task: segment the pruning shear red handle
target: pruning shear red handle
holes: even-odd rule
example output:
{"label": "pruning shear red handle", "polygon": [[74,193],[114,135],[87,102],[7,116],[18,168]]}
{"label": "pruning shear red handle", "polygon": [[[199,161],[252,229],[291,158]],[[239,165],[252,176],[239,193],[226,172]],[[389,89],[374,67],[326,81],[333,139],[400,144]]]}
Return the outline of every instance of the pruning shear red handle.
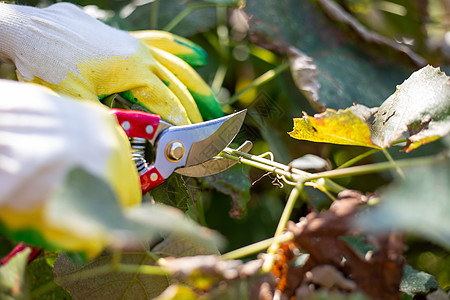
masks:
{"label": "pruning shear red handle", "polygon": [[[190,172],[198,166],[199,170],[203,170],[202,164],[206,162],[221,152],[225,147],[229,145],[239,131],[245,117],[245,110],[228,116],[196,124],[180,126],[175,126],[162,120],[159,115],[140,111],[119,109],[111,109],[110,113],[115,115],[119,123],[129,138],[132,150],[132,159],[136,164],[140,177],[142,192],[144,193],[159,185],[177,169],[189,168]],[[155,160],[150,164],[145,160],[146,147],[150,144],[155,151]],[[205,176],[200,172],[193,172],[198,176]]]}
{"label": "pruning shear red handle", "polygon": [[117,118],[119,123],[129,138],[132,145],[132,158],[135,162],[139,172],[142,192],[144,193],[165,182],[163,177],[154,165],[148,165],[145,159],[145,147],[146,141],[150,141],[153,147],[158,133],[170,126],[168,123],[161,123],[161,119],[159,115],[144,112],[140,111],[119,109],[111,109],[110,113],[115,115]]}

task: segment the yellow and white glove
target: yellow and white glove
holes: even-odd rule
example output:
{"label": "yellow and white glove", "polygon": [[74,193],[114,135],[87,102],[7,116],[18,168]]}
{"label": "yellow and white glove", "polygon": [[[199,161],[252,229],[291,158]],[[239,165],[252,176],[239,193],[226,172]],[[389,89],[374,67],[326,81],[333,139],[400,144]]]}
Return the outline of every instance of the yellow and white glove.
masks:
{"label": "yellow and white glove", "polygon": [[207,119],[219,117],[223,115],[220,107],[209,87],[193,69],[179,57],[183,58],[196,64],[203,62],[205,58],[204,53],[199,47],[185,39],[164,32],[152,31],[135,32],[130,34],[110,27],[84,13],[79,7],[68,3],[58,3],[43,9],[18,5],[0,4],[0,58],[8,59],[16,65],[18,78],[23,81],[32,82],[47,86],[59,93],[93,101],[111,94],[125,92],[124,97],[177,125],[202,121],[202,115]]}
{"label": "yellow and white glove", "polygon": [[[31,230],[37,232],[47,242],[55,246],[68,250],[85,252],[90,256],[95,255],[107,245],[108,241],[106,236],[87,237],[78,235],[76,228],[61,228],[60,224],[53,224],[45,215],[46,204],[57,189],[61,186],[70,170],[76,167],[80,167],[109,184],[123,208],[140,204],[142,198],[139,179],[135,166],[130,159],[131,151],[126,134],[120,127],[115,117],[108,114],[107,108],[95,103],[82,102],[58,96],[46,88],[36,85],[4,80],[0,80],[0,224],[12,232]],[[42,242],[23,240],[43,247]]]}

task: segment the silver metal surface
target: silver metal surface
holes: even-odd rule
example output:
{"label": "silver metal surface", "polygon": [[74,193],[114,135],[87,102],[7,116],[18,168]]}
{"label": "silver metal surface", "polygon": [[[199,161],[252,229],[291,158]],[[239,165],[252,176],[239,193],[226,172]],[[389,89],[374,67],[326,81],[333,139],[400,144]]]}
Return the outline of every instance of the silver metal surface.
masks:
{"label": "silver metal surface", "polygon": [[183,157],[185,153],[185,149],[183,144],[181,142],[177,141],[173,141],[168,145],[166,149],[166,153],[167,157],[169,160],[178,161]]}
{"label": "silver metal surface", "polygon": [[146,139],[142,138],[135,137],[131,137],[130,139],[131,151],[131,158],[132,160],[135,164],[138,171],[139,175],[142,175],[148,171],[148,163],[146,162],[145,155]]}
{"label": "silver metal surface", "polygon": [[[169,127],[162,131],[155,143],[156,152],[156,156],[154,165],[157,169],[163,178],[167,178],[176,169],[180,167],[186,167],[200,164],[212,158],[219,153],[230,144],[239,131],[245,118],[246,110],[244,110],[234,114],[208,121],[189,125]],[[174,141],[178,141],[184,144],[186,154],[179,161],[171,161],[166,158],[166,149],[167,145]]]}
{"label": "silver metal surface", "polygon": [[161,119],[159,124],[152,139],[150,140],[149,140],[152,145],[155,145],[156,140],[161,132],[168,128],[173,126],[172,124]]}
{"label": "silver metal surface", "polygon": [[[176,169],[175,172],[179,174],[191,177],[200,177],[213,175],[222,172],[238,163],[237,161],[221,157],[216,157],[200,164],[188,167],[184,167]],[[251,141],[246,141],[240,146],[235,150],[247,153],[250,151],[253,145]]]}

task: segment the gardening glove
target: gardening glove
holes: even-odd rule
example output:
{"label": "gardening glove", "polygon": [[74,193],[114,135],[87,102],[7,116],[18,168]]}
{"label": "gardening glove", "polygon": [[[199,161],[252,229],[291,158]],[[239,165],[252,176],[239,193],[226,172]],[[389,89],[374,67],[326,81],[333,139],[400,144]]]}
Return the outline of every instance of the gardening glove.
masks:
{"label": "gardening glove", "polygon": [[206,119],[216,118],[223,115],[220,107],[208,86],[192,68],[180,58],[168,52],[174,53],[196,64],[203,62],[205,57],[204,52],[197,46],[185,39],[167,33],[151,31],[136,32],[131,34],[110,27],[84,13],[80,8],[68,3],[58,3],[43,9],[18,5],[0,4],[0,57],[12,61],[16,67],[19,80],[36,83],[47,86],[59,93],[93,101],[115,93],[122,93],[123,97],[176,125],[202,121],[202,113]]}
{"label": "gardening glove", "polygon": [[76,228],[64,228],[48,219],[45,210],[49,200],[65,181],[68,173],[75,168],[81,168],[105,182],[111,189],[123,208],[140,204],[142,198],[139,179],[135,165],[130,160],[131,151],[126,135],[117,122],[116,118],[108,113],[107,108],[97,104],[82,102],[58,96],[49,89],[36,85],[4,80],[0,80],[0,230],[10,232],[9,236],[39,246],[51,245],[55,248],[84,252],[91,256],[95,255],[109,243],[106,235],[88,237],[77,234]]}

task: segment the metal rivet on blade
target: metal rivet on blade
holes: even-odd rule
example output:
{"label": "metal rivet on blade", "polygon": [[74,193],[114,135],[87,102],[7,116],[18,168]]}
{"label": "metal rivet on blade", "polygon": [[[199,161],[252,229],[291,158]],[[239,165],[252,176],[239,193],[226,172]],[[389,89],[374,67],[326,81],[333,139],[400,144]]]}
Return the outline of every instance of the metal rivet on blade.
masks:
{"label": "metal rivet on blade", "polygon": [[178,141],[173,141],[167,146],[166,151],[166,155],[168,159],[174,161],[178,161],[182,159],[184,155],[185,151],[185,148],[182,142]]}

